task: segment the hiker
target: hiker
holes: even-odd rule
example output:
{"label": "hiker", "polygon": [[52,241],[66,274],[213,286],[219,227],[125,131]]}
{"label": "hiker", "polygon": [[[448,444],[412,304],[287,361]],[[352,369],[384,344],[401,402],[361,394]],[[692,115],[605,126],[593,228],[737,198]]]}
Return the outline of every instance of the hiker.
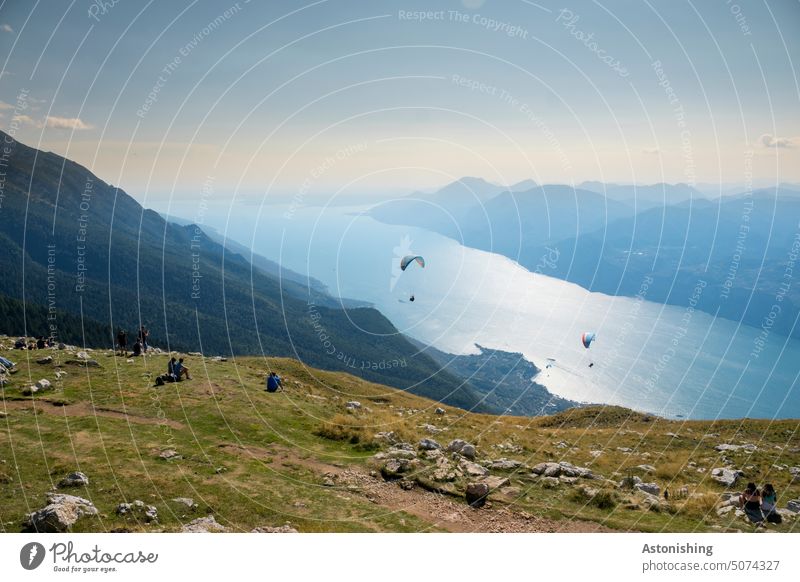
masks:
{"label": "hiker", "polygon": [[127,332],[121,328],[117,336],[117,342],[120,353],[124,356],[127,352]]}
{"label": "hiker", "polygon": [[765,484],[762,494],[761,503],[761,509],[768,523],[779,524],[783,521],[780,515],[777,511],[777,494],[772,484]]}
{"label": "hiker", "polygon": [[22,349],[22,350],[26,349],[26,342],[25,338],[18,338],[15,342],[14,349]]}
{"label": "hiker", "polygon": [[740,495],[739,502],[740,506],[744,509],[745,513],[750,520],[752,522],[758,526],[763,526],[764,518],[761,508],[761,494],[754,482],[749,482],[744,492]]}
{"label": "hiker", "polygon": [[0,357],[0,365],[2,365],[6,370],[10,370],[14,368],[16,364],[5,358],[1,356]]}
{"label": "hiker", "polygon": [[266,391],[272,393],[277,392],[282,386],[280,377],[274,372],[270,372],[266,380]]}
{"label": "hiker", "polygon": [[45,349],[46,345],[45,337],[44,336],[40,336],[37,340],[37,349],[41,349],[39,350]]}
{"label": "hiker", "polygon": [[181,358],[177,362],[173,364],[173,371],[177,381],[180,381],[183,374],[187,380],[191,380],[188,369],[183,363],[185,359]]}
{"label": "hiker", "polygon": [[168,363],[167,370],[167,374],[172,382],[179,380],[177,376],[175,371],[175,367],[177,362],[175,357],[172,357]]}
{"label": "hiker", "polygon": [[142,354],[142,350],[141,343],[137,338],[137,340],[133,346],[133,351],[132,356],[136,357],[137,356],[141,356]]}
{"label": "hiker", "polygon": [[142,352],[145,353],[147,352],[148,344],[147,343],[149,332],[142,324],[138,333],[137,338],[141,345]]}

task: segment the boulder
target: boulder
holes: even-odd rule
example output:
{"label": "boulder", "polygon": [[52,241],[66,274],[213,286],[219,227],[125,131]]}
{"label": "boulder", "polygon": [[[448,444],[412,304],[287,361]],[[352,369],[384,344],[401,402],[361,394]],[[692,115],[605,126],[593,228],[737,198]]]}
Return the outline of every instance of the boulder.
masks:
{"label": "boulder", "polygon": [[434,411],[435,414],[438,415],[444,415],[446,411],[442,408],[441,407],[437,407]]}
{"label": "boulder", "polygon": [[416,466],[414,461],[402,458],[393,458],[386,461],[381,469],[382,476],[387,480],[393,480],[401,478]]}
{"label": "boulder", "polygon": [[362,408],[362,406],[360,402],[356,401],[350,401],[345,404],[345,407],[349,410],[358,410]]}
{"label": "boulder", "polygon": [[790,467],[789,470],[791,477],[791,483],[800,483],[800,467]]}
{"label": "boulder", "polygon": [[433,479],[438,482],[444,482],[453,481],[457,476],[455,469],[448,459],[443,456],[436,459],[435,466],[433,473]]}
{"label": "boulder", "polygon": [[488,469],[476,463],[463,459],[459,464],[459,468],[467,474],[467,475],[475,477],[480,476],[485,476],[489,474]]}
{"label": "boulder", "polygon": [[789,501],[788,501],[786,505],[786,509],[794,513],[800,513],[800,499],[794,499]]}
{"label": "boulder", "polygon": [[50,381],[46,379],[40,379],[40,380],[36,382],[36,387],[37,387],[39,391],[43,391],[51,389],[52,386]]}
{"label": "boulder", "polygon": [[189,509],[194,511],[197,507],[197,505],[192,498],[179,497],[177,498],[173,498],[172,501],[178,504],[185,506]]}
{"label": "boulder", "polygon": [[447,449],[450,452],[454,452],[473,460],[476,455],[476,450],[474,446],[461,439],[454,439],[448,444]]}
{"label": "boulder", "polygon": [[116,514],[122,517],[133,517],[144,521],[148,523],[158,520],[157,508],[154,506],[145,504],[140,500],[135,500],[131,503],[120,503],[116,509]]}
{"label": "boulder", "polygon": [[200,533],[223,532],[229,531],[228,529],[217,522],[216,521],[213,515],[208,515],[210,516],[198,518],[184,525],[182,529],[182,533]]}
{"label": "boulder", "polygon": [[535,465],[531,470],[533,474],[540,475],[544,475],[550,477],[554,477],[560,475],[560,466],[558,463],[550,462],[545,462]]}
{"label": "boulder", "polygon": [[38,386],[33,385],[35,386],[26,386],[21,389],[21,394],[27,396],[33,395],[34,394],[38,392],[39,390]]}
{"label": "boulder", "polygon": [[522,463],[518,461],[510,459],[503,458],[492,461],[489,465],[489,469],[500,470],[514,470],[518,469],[522,467]]}
{"label": "boulder", "polygon": [[733,487],[741,476],[745,475],[742,471],[728,468],[714,468],[711,472],[711,478],[727,487]]}
{"label": "boulder", "polygon": [[37,364],[45,365],[47,364],[51,364],[53,361],[53,357],[51,356],[47,356],[37,360]]}
{"label": "boulder", "polygon": [[83,516],[89,517],[98,515],[98,509],[88,500],[71,495],[51,493],[48,497],[48,505],[41,509],[30,514],[27,519],[26,525],[38,532],[58,533],[67,531]]}
{"label": "boulder", "polygon": [[418,444],[419,449],[424,450],[431,450],[440,449],[441,445],[433,439],[423,438]]}
{"label": "boulder", "polygon": [[251,533],[297,533],[299,532],[288,523],[284,525],[276,527],[266,526],[258,527],[251,530]]}
{"label": "boulder", "polygon": [[559,487],[561,483],[559,478],[551,477],[542,477],[539,481],[544,488],[550,489],[554,488]]}
{"label": "boulder", "polygon": [[659,496],[661,492],[660,487],[655,483],[646,483],[642,482],[637,484],[633,487],[637,490],[642,491],[651,495],[655,496]]}
{"label": "boulder", "polygon": [[483,482],[474,482],[467,485],[465,493],[465,497],[468,504],[473,507],[481,507],[485,505],[485,502],[490,490],[489,485]]}
{"label": "boulder", "polygon": [[87,486],[89,483],[89,479],[84,473],[80,472],[71,472],[63,479],[59,483],[59,487],[68,487]]}
{"label": "boulder", "polygon": [[374,436],[374,440],[386,443],[392,445],[398,442],[398,440],[394,431],[385,431],[383,432],[379,432]]}
{"label": "boulder", "polygon": [[89,354],[84,351],[80,351],[76,354],[76,358],[80,360],[89,360]]}
{"label": "boulder", "polygon": [[508,477],[494,476],[488,476],[481,480],[481,482],[486,484],[491,491],[510,485],[510,481]]}
{"label": "boulder", "polygon": [[67,347],[65,343],[61,342],[58,345],[58,349],[61,350],[65,350]]}
{"label": "boulder", "polygon": [[616,486],[621,489],[634,489],[643,482],[640,477],[634,475],[623,478]]}
{"label": "boulder", "polygon": [[756,446],[752,444],[737,445],[731,444],[719,444],[714,447],[715,451],[722,452],[730,451],[735,452],[740,450],[744,450],[748,452],[753,452],[757,450]]}
{"label": "boulder", "polygon": [[460,454],[468,459],[473,460],[476,458],[477,453],[476,448],[474,445],[468,443],[461,448]]}
{"label": "boulder", "polygon": [[636,467],[636,469],[640,470],[646,473],[653,473],[657,472],[655,467],[651,465],[644,464]]}
{"label": "boulder", "polygon": [[390,458],[407,459],[413,459],[417,458],[417,453],[413,450],[409,450],[402,448],[393,447],[386,452],[386,457]]}
{"label": "boulder", "polygon": [[439,433],[443,430],[431,424],[424,424],[419,427],[424,430],[429,434],[434,435]]}

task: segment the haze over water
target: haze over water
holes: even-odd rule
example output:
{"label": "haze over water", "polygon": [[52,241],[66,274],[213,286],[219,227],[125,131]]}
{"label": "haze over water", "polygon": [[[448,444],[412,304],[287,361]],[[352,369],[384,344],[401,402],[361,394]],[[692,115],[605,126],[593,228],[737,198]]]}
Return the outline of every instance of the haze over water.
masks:
{"label": "haze over water", "polygon": [[[750,355],[762,330],[692,310],[687,296],[685,308],[646,302],[647,280],[643,280],[641,299],[591,293],[571,283],[529,272],[504,256],[467,248],[452,240],[424,230],[379,223],[362,214],[364,207],[309,207],[292,210],[290,219],[284,218],[287,206],[271,206],[247,212],[236,211],[228,236],[288,268],[323,281],[333,295],[372,302],[402,332],[451,353],[475,353],[475,344],[521,353],[543,370],[535,379],[556,394],[575,400],[622,405],[671,417],[700,418],[800,418],[800,342],[770,333],[758,358]],[[401,273],[397,267],[400,256],[411,253],[424,255],[428,268]],[[597,339],[589,351],[580,342],[582,331],[596,331]],[[407,301],[413,292],[416,301]]]}

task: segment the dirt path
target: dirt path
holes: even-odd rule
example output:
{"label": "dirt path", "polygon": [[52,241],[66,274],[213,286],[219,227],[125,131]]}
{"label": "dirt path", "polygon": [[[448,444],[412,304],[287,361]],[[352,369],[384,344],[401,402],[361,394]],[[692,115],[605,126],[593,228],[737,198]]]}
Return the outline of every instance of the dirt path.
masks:
{"label": "dirt path", "polygon": [[43,412],[47,414],[68,417],[102,417],[123,420],[136,424],[159,425],[167,425],[174,429],[183,429],[184,425],[177,421],[143,416],[104,407],[93,407],[90,403],[82,402],[66,405],[45,400],[6,400],[0,405],[0,409],[13,410],[23,410]]}
{"label": "dirt path", "polygon": [[430,524],[429,531],[444,530],[451,532],[468,533],[596,532],[610,532],[615,531],[593,522],[578,520],[557,520],[531,515],[498,502],[489,502],[486,507],[478,509],[470,507],[464,502],[447,495],[434,493],[417,486],[409,490],[402,489],[397,483],[385,481],[381,476],[368,473],[360,468],[346,468],[311,458],[303,458],[289,448],[277,445],[266,448],[221,443],[220,448],[237,455],[247,455],[257,458],[267,458],[285,467],[300,466],[332,480],[335,485],[332,491],[345,491],[349,495],[358,495],[388,511],[408,513]]}

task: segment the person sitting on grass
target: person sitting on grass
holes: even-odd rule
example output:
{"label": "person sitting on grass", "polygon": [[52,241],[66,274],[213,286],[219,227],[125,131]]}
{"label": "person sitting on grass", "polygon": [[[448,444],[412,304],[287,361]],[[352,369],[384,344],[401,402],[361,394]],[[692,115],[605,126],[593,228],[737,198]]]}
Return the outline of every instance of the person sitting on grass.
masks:
{"label": "person sitting on grass", "polygon": [[41,350],[46,348],[46,341],[44,336],[40,336],[37,340],[37,349]]}
{"label": "person sitting on grass", "polygon": [[16,364],[5,358],[1,356],[0,357],[0,365],[2,365],[6,370],[11,371],[14,367],[15,369]]}
{"label": "person sitting on grass", "polygon": [[175,367],[177,363],[176,357],[172,357],[168,362],[167,370],[167,374],[170,378],[170,381],[177,381],[178,379],[175,371]]}
{"label": "person sitting on grass", "polygon": [[749,520],[758,526],[764,526],[764,516],[761,509],[761,494],[754,482],[749,482],[744,492],[740,495],[739,502]]}
{"label": "person sitting on grass", "polygon": [[777,494],[772,484],[766,484],[763,489],[761,501],[761,509],[766,519],[769,523],[778,524],[782,523],[782,519],[776,508],[777,502]]}
{"label": "person sitting on grass", "polygon": [[277,392],[282,386],[280,377],[274,372],[270,372],[267,377],[266,384],[266,391],[272,393]]}
{"label": "person sitting on grass", "polygon": [[177,362],[173,364],[173,371],[176,378],[179,382],[181,379],[181,375],[185,376],[187,380],[191,380],[188,369],[183,363],[185,359],[181,358]]}
{"label": "person sitting on grass", "polygon": [[133,351],[132,356],[141,356],[142,354],[142,347],[141,342],[137,340],[134,344],[133,347]]}

